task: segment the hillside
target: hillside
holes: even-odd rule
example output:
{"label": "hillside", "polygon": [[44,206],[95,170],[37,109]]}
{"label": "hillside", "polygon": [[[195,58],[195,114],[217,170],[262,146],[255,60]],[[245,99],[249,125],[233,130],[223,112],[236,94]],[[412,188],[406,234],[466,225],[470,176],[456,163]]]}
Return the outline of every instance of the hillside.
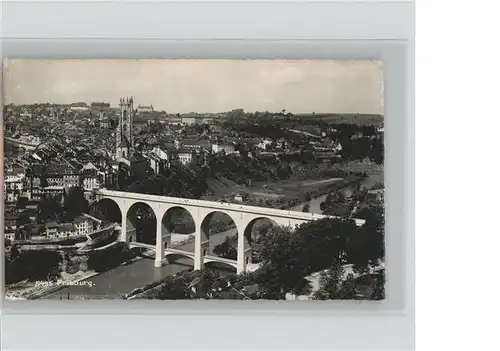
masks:
{"label": "hillside", "polygon": [[299,118],[306,120],[315,120],[319,119],[333,123],[341,124],[342,123],[351,123],[361,125],[377,125],[382,124],[384,120],[384,116],[379,114],[344,114],[322,113],[317,114],[295,114],[294,117]]}

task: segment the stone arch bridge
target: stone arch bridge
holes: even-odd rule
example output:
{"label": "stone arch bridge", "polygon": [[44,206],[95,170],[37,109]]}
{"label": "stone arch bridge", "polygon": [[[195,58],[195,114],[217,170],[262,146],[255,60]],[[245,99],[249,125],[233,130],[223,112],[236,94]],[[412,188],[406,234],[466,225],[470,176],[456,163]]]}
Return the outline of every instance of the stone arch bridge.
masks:
{"label": "stone arch bridge", "polygon": [[[249,239],[249,234],[257,221],[263,219],[269,220],[280,226],[287,226],[294,227],[308,221],[324,218],[322,214],[309,213],[228,203],[171,197],[116,191],[102,189],[96,192],[96,203],[106,199],[116,202],[121,213],[121,231],[120,240],[129,244],[155,250],[155,267],[161,267],[169,256],[176,255],[192,258],[194,262],[194,269],[202,269],[204,264],[212,262],[224,263],[234,267],[238,273],[244,272],[251,261],[251,249]],[[238,237],[237,252],[237,261],[214,256],[209,256],[207,250],[209,243],[209,221],[216,212],[222,212],[231,218],[235,225]],[[195,226],[195,235],[194,253],[175,249],[171,247],[171,240],[172,230],[169,224],[169,219],[174,210],[183,209],[192,216]],[[150,207],[156,216],[156,245],[149,245],[136,242],[136,232],[129,211],[138,204],[144,204]],[[363,220],[355,219],[358,226],[364,224]]]}

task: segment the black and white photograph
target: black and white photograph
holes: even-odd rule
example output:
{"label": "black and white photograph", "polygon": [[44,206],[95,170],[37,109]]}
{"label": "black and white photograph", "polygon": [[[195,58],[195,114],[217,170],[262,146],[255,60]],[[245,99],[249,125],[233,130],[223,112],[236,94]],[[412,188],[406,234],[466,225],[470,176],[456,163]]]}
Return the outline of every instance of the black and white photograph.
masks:
{"label": "black and white photograph", "polygon": [[87,300],[100,299],[139,300],[385,300],[384,141],[384,71],[382,61],[356,60],[179,60],[4,59],[3,66],[3,146],[5,298],[9,300]]}

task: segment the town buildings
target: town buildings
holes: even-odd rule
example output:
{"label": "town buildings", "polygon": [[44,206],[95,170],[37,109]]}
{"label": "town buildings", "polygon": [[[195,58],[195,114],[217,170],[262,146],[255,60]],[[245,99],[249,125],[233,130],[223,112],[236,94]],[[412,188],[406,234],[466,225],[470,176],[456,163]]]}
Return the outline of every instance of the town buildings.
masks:
{"label": "town buildings", "polygon": [[188,164],[192,161],[193,151],[194,151],[192,148],[182,147],[178,149],[178,156],[179,160],[183,165],[187,165]]}
{"label": "town buildings", "polygon": [[[261,152],[272,151],[272,158],[281,153],[290,152],[291,148],[287,140],[256,137],[246,134],[240,134],[225,127],[223,114],[170,114],[154,111],[153,106],[138,105],[135,109],[133,97],[120,98],[117,108],[105,102],[80,103],[56,106],[31,106],[16,109],[16,123],[9,122],[9,134],[33,144],[33,148],[15,156],[9,156],[5,163],[4,200],[7,206],[15,207],[20,198],[26,199],[33,208],[24,207],[17,209],[17,215],[24,211],[23,217],[35,222],[37,218],[37,203],[44,197],[50,196],[62,201],[72,187],[82,187],[87,199],[91,199],[95,189],[121,187],[119,180],[124,175],[139,179],[167,172],[173,163],[178,162],[188,167],[205,166],[212,159],[229,155],[238,156],[241,150],[248,150],[248,156],[255,157]],[[60,228],[61,223],[51,224],[46,228],[33,234],[39,237],[56,238],[76,235],[87,229],[82,223],[71,223]],[[339,146],[326,139],[311,145],[311,150],[320,153],[339,152]],[[12,239],[19,226],[11,220],[6,234]],[[15,212],[8,218],[15,217]]]}
{"label": "town buildings", "polygon": [[211,145],[211,149],[214,154],[223,153],[227,155],[229,155],[235,153],[235,148],[234,144],[228,143],[214,143],[212,144]]}
{"label": "town buildings", "polygon": [[147,106],[143,105],[138,105],[137,109],[137,113],[148,113],[154,112],[154,109],[152,105]]}
{"label": "town buildings", "polygon": [[24,188],[24,184],[25,172],[24,168],[18,168],[20,167],[14,169],[6,171],[4,177],[4,201],[8,203],[16,202],[19,197],[23,192]]}
{"label": "town buildings", "polygon": [[170,158],[167,152],[164,151],[158,147],[155,147],[154,149],[147,153],[147,157],[149,158],[150,162],[150,167],[154,170],[154,174],[158,174],[163,170],[168,169],[170,165]]}
{"label": "town buildings", "polygon": [[89,106],[84,102],[78,102],[69,105],[70,110],[75,111],[87,111],[89,110]]}

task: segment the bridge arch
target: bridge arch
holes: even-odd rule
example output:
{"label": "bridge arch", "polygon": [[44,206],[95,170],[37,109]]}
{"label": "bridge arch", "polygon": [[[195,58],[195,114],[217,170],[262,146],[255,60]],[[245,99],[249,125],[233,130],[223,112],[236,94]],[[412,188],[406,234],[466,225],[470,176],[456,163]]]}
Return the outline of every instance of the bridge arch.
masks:
{"label": "bridge arch", "polygon": [[254,246],[264,232],[270,228],[274,227],[278,227],[279,225],[275,220],[265,217],[258,217],[253,219],[245,226],[244,233],[244,247],[246,254],[244,258],[245,261],[244,264],[247,265],[250,263],[258,263],[254,254]]}
{"label": "bridge arch", "polygon": [[127,242],[136,242],[154,245],[156,244],[156,235],[157,221],[155,213],[151,206],[144,202],[136,202],[128,208],[126,215],[126,238]]}
{"label": "bridge arch", "polygon": [[[212,211],[203,217],[200,227],[201,243],[202,256],[212,255],[225,258],[236,260],[237,251],[237,242],[238,232],[236,222],[232,216],[222,211]],[[236,247],[233,242],[236,242]]]}
{"label": "bridge arch", "polygon": [[[171,247],[172,239],[178,239],[176,238],[172,238],[172,235],[179,235],[186,236],[186,240],[189,235],[193,235],[196,231],[196,224],[193,216],[189,210],[181,206],[175,206],[168,209],[163,215],[161,222],[162,223],[161,228],[162,233],[161,234],[164,239],[164,249]],[[194,248],[189,249],[189,246],[185,249],[189,252],[194,252]]]}
{"label": "bridge arch", "polygon": [[190,262],[185,264],[190,267],[192,266],[194,261],[194,257],[191,255],[187,253],[186,254],[180,253],[174,252],[176,253],[171,253],[167,252],[165,256],[166,261],[169,263],[177,262],[175,263],[183,265],[183,262],[178,262],[181,260],[187,260]]}
{"label": "bridge arch", "polygon": [[262,233],[266,230],[272,227],[277,227],[280,225],[276,221],[267,217],[257,217],[249,222],[246,226],[244,231],[244,235],[246,240],[250,246],[257,240],[258,240]]}
{"label": "bridge arch", "polygon": [[122,212],[118,204],[115,200],[108,198],[104,198],[99,200],[94,201],[90,206],[90,213],[99,219],[117,223],[119,225],[121,224],[122,216]]}
{"label": "bridge arch", "polygon": [[237,272],[237,264],[236,262],[232,263],[208,260],[207,259],[203,265],[207,268],[218,269],[227,270],[233,272]]}

